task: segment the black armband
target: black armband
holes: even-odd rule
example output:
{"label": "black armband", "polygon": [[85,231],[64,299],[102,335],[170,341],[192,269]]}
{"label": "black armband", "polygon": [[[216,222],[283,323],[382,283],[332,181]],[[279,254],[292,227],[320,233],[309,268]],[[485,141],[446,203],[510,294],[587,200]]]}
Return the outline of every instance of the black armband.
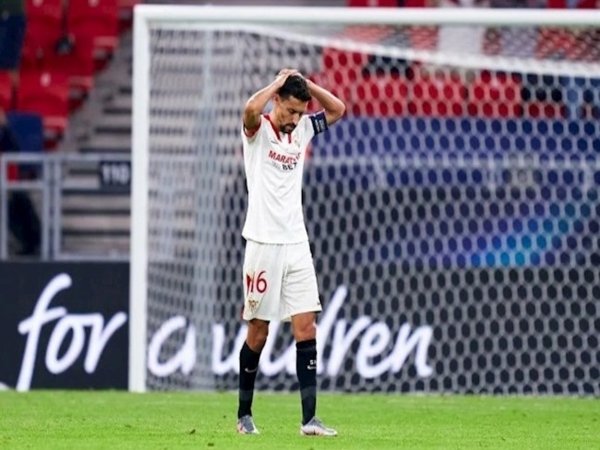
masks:
{"label": "black armband", "polygon": [[315,135],[316,135],[327,130],[328,126],[325,115],[325,111],[322,111],[317,113],[310,116],[310,118]]}

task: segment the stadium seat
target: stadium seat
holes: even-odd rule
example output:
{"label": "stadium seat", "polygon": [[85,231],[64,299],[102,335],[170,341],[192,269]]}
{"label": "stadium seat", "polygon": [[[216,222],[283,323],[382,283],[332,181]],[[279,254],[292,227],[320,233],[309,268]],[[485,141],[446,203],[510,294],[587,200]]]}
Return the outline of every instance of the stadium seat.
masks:
{"label": "stadium seat", "polygon": [[[42,118],[39,114],[32,113],[12,112],[7,115],[7,122],[16,139],[19,147],[19,151],[23,153],[41,153],[44,148],[44,134]],[[30,179],[38,177],[40,166],[33,164],[15,164],[9,166],[9,174],[13,180],[20,179]]]}
{"label": "stadium seat", "polygon": [[524,105],[524,116],[536,119],[541,118],[553,119],[560,118],[567,118],[566,105],[549,101],[546,102],[538,101],[533,102],[529,102]]}
{"label": "stadium seat", "polygon": [[[337,83],[346,83],[354,80],[361,75],[369,62],[369,55],[362,52],[342,50],[337,48],[324,48],[322,54],[322,70],[329,76],[333,76]],[[335,36],[343,39],[347,38],[352,39],[357,39],[363,42],[372,43],[376,43],[388,38],[392,30],[380,27],[358,27],[349,26]]]}
{"label": "stadium seat", "polygon": [[136,5],[142,1],[140,0],[118,0],[119,29],[121,31],[122,31],[130,27],[133,19],[133,10]]}
{"label": "stadium seat", "polygon": [[89,36],[81,35],[76,38],[73,42],[73,46],[69,52],[63,53],[58,53],[54,52],[51,58],[49,59],[45,68],[51,72],[67,78],[69,85],[69,108],[71,111],[77,108],[85,98],[90,90],[93,86],[95,69],[93,51],[93,44],[92,40]]}
{"label": "stadium seat", "polygon": [[[344,99],[348,112],[354,115],[381,115],[385,116],[402,114],[405,110],[406,86],[403,81],[404,69],[404,61],[378,59],[361,52],[354,52],[332,48],[325,48],[322,53],[322,72],[315,75],[315,81],[331,90],[334,94]],[[362,40],[370,42],[379,42],[389,36],[390,30],[373,27],[347,27],[340,36],[348,35],[354,38],[360,35]]]}
{"label": "stadium seat", "polygon": [[67,77],[61,74],[44,71],[42,72],[22,72],[17,98],[17,110],[23,112],[31,112],[40,114],[43,119],[45,142],[45,146],[51,148],[63,134],[68,122],[68,94],[69,90]]}
{"label": "stadium seat", "polygon": [[324,48],[322,55],[322,72],[310,76],[314,81],[330,90],[335,95],[345,100],[348,111],[352,110],[352,104],[358,100],[356,91],[350,88],[355,84],[356,80],[362,77],[361,73],[368,60],[366,55],[332,48]]}
{"label": "stadium seat", "polygon": [[54,50],[56,44],[63,32],[63,17],[62,0],[27,0],[26,4],[27,24],[25,38],[23,47],[21,68],[26,69],[30,68],[40,70],[43,65],[43,60],[49,56],[48,53]]}
{"label": "stadium seat", "polygon": [[[71,93],[71,109],[79,105],[93,84],[94,67],[92,38],[88,36],[74,38],[67,33],[66,12],[63,7],[63,0],[27,0],[28,27],[23,52],[23,62],[21,66],[21,73],[31,72],[35,74],[44,71],[56,73],[58,77],[67,76]],[[71,6],[85,2],[80,0],[70,2]],[[59,41],[68,44],[61,49],[59,47]]]}
{"label": "stadium seat", "polygon": [[467,98],[467,92],[466,87],[458,74],[443,72],[432,74],[422,71],[416,71],[414,76],[408,82],[408,113],[412,115],[435,117],[456,117],[466,114]]}
{"label": "stadium seat", "polygon": [[353,116],[399,116],[407,113],[407,84],[403,78],[388,76],[368,76],[363,78],[361,82],[351,87],[347,84],[336,84],[334,80],[325,74],[318,74],[310,78],[318,84],[325,86],[335,95],[343,99],[346,106],[347,113]]}
{"label": "stadium seat", "polygon": [[38,114],[34,113],[16,112],[7,113],[7,121],[17,140],[21,152],[39,153],[43,151],[44,145],[44,134],[42,117]]}
{"label": "stadium seat", "polygon": [[416,50],[436,50],[438,45],[439,31],[438,27],[416,25],[408,27],[407,32],[410,45],[409,43],[410,48],[414,48]]}
{"label": "stadium seat", "polygon": [[537,118],[568,118],[567,106],[565,102],[565,92],[563,87],[555,86],[555,76],[547,75],[529,74],[523,75],[522,86],[523,111],[524,117]]}
{"label": "stadium seat", "polygon": [[576,31],[569,29],[544,28],[539,31],[535,52],[537,58],[544,59],[568,59],[577,60],[581,58],[585,48],[582,44],[586,41],[580,41],[581,38]]}
{"label": "stadium seat", "polygon": [[6,111],[12,109],[12,101],[13,97],[11,75],[6,71],[0,71],[0,109]]}
{"label": "stadium seat", "polygon": [[520,117],[523,112],[522,101],[522,86],[518,78],[505,73],[500,73],[482,72],[473,78],[471,82],[467,84],[468,106],[468,113],[473,116],[494,117]]}
{"label": "stadium seat", "polygon": [[31,21],[37,21],[46,22],[51,24],[60,26],[63,15],[63,0],[26,0],[25,4],[28,26],[30,26]]}
{"label": "stadium seat", "polygon": [[111,56],[118,44],[118,33],[119,19],[118,0],[81,0],[69,3],[67,18],[69,32],[73,34],[76,39],[82,36],[87,36],[93,40],[95,52],[95,56],[98,61],[105,61]]}

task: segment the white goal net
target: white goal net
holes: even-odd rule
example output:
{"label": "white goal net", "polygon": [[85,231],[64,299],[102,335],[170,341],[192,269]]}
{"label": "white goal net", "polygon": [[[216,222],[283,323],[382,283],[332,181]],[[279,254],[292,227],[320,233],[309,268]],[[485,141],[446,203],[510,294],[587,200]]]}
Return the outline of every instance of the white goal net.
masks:
{"label": "white goal net", "polygon": [[[284,67],[294,67],[346,101],[347,116],[313,142],[305,167],[303,201],[324,309],[319,319],[319,387],[326,390],[600,394],[600,199],[600,16],[594,11],[387,10],[183,7],[136,7],[134,94],[133,199],[130,380],[132,389],[236,389],[239,351],[246,330],[241,318],[243,240],[241,236],[247,201],[240,137],[241,113],[245,100]],[[260,363],[258,389],[296,389],[294,346],[287,325],[274,323]]]}

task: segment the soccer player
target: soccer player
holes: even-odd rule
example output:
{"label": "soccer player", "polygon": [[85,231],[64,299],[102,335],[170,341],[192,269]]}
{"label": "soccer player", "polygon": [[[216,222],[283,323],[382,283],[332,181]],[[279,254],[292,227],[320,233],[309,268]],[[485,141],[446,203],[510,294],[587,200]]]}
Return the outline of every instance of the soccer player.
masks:
{"label": "soccer player", "polygon": [[[248,322],[247,338],[240,352],[239,401],[237,431],[243,434],[258,434],[251,412],[254,387],[261,352],[267,339],[269,321],[274,320],[291,321],[293,335],[296,342],[296,367],[301,397],[302,412],[301,435],[335,436],[338,432],[325,426],[316,416],[316,313],[322,310],[318,295],[317,281],[303,215],[301,196],[303,169],[308,144],[313,137],[341,118],[345,110],[345,104],[330,92],[307,79],[294,69],[283,69],[270,84],[254,93],[245,104],[242,133],[244,161],[249,199],[247,215],[242,235],[247,240],[243,268],[245,301],[242,318]],[[317,101],[324,110],[312,115],[305,115],[311,97]],[[271,100],[272,108],[268,115],[262,112]]]}

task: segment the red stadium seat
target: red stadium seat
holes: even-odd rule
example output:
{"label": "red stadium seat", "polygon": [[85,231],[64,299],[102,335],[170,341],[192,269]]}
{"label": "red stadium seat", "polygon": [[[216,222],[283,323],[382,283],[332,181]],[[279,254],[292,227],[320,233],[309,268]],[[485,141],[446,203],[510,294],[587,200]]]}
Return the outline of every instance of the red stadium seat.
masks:
{"label": "red stadium seat", "polygon": [[377,116],[381,117],[390,116],[400,116],[408,113],[408,86],[406,81],[403,77],[387,74],[379,76],[369,75],[357,86],[358,96],[363,100],[358,104],[352,105],[352,110],[360,115]]}
{"label": "red stadium seat", "polygon": [[25,3],[28,25],[30,20],[37,20],[45,18],[53,22],[58,19],[60,23],[63,13],[63,0],[26,0]]}
{"label": "red stadium seat", "polygon": [[416,25],[407,27],[407,32],[410,43],[410,48],[417,50],[434,50],[438,47],[439,31],[439,27],[431,26],[424,26]]}
{"label": "red stadium seat", "polygon": [[117,46],[118,42],[119,19],[118,14],[118,0],[79,0],[69,2],[68,15],[68,29],[77,39],[81,36],[86,36],[92,38],[94,45],[96,58],[100,60],[106,60],[114,51]]}
{"label": "red stadium seat", "polygon": [[460,76],[460,75],[443,71],[438,73],[431,74],[417,69],[415,73],[408,82],[408,111],[410,115],[433,117],[459,117],[465,115],[467,110],[467,89]]}
{"label": "red stadium seat", "polygon": [[30,68],[41,69],[43,64],[42,60],[48,57],[48,53],[54,50],[56,43],[63,33],[63,13],[62,0],[26,0],[26,6],[27,22],[26,33],[22,53],[22,57],[21,68]]}
{"label": "red stadium seat", "polygon": [[566,105],[557,102],[547,101],[534,101],[532,102],[527,102],[524,106],[524,116],[537,119],[565,119],[567,115]]}
{"label": "red stadium seat", "polygon": [[570,29],[548,28],[543,28],[539,30],[536,48],[536,57],[543,59],[555,59],[580,60],[585,57],[587,50],[585,46],[585,40],[582,40],[580,34],[575,30]]}
{"label": "red stadium seat", "polygon": [[[335,48],[324,48],[322,54],[322,63],[323,71],[329,75],[333,75],[337,83],[342,83],[348,80],[354,80],[361,75],[361,72],[368,62],[368,55],[363,52],[355,51],[357,52],[342,50]],[[388,37],[392,32],[389,28],[379,27],[362,27],[348,26],[340,33],[335,36],[342,39],[347,38],[359,40],[365,43],[376,43],[381,41]]]}
{"label": "red stadium seat", "polygon": [[467,87],[468,97],[468,115],[488,117],[520,117],[523,112],[522,84],[516,77],[503,73],[482,72],[469,83]]}
{"label": "red stadium seat", "polygon": [[6,175],[8,180],[13,181],[15,181],[19,179],[19,169],[17,164],[8,164],[7,167],[7,173]]}
{"label": "red stadium seat", "polygon": [[347,85],[351,83],[355,83],[357,79],[360,79],[363,68],[368,62],[368,54],[332,49],[328,48],[323,50],[323,74],[332,81],[331,85]]}
{"label": "red stadium seat", "polygon": [[141,2],[141,0],[118,0],[119,27],[120,31],[122,31],[130,27],[133,19],[133,12],[134,6]]}
{"label": "red stadium seat", "polygon": [[93,54],[93,43],[90,37],[86,36],[78,36],[73,43],[73,47],[70,52],[63,54],[54,54],[48,61],[46,68],[51,72],[67,78],[69,86],[70,110],[72,110],[79,106],[90,90],[93,86],[95,69]]}
{"label": "red stadium seat", "polygon": [[135,5],[141,3],[141,0],[118,0],[118,7],[119,11],[127,10],[132,11]]}
{"label": "red stadium seat", "polygon": [[[390,81],[374,75],[369,81],[364,79],[372,74],[368,74],[369,55],[361,52],[355,52],[331,48],[324,48],[322,54],[322,72],[315,75],[319,83],[326,87],[345,101],[349,113],[356,115],[375,115],[380,114],[387,115],[400,108],[399,104],[385,101],[384,92],[389,92],[390,86],[384,86]],[[386,38],[390,33],[390,29],[379,27],[356,27],[348,26],[338,37],[350,36],[354,39],[358,38],[363,42],[378,42]]]}
{"label": "red stadium seat", "polygon": [[0,71],[0,109],[6,111],[12,109],[12,104],[13,96],[11,75],[6,71]]}
{"label": "red stadium seat", "polygon": [[69,90],[67,77],[61,74],[55,74],[45,71],[43,72],[26,72],[22,73],[17,98],[17,110],[23,112],[31,112],[40,114],[43,119],[44,129],[47,145],[51,146],[61,137],[68,123],[68,94]]}
{"label": "red stadium seat", "polygon": [[406,80],[402,77],[388,73],[381,75],[362,75],[359,70],[354,78],[354,73],[338,82],[339,70],[312,75],[310,78],[318,84],[324,86],[339,98],[343,98],[348,114],[355,116],[399,116],[407,113],[407,96],[408,90]]}

